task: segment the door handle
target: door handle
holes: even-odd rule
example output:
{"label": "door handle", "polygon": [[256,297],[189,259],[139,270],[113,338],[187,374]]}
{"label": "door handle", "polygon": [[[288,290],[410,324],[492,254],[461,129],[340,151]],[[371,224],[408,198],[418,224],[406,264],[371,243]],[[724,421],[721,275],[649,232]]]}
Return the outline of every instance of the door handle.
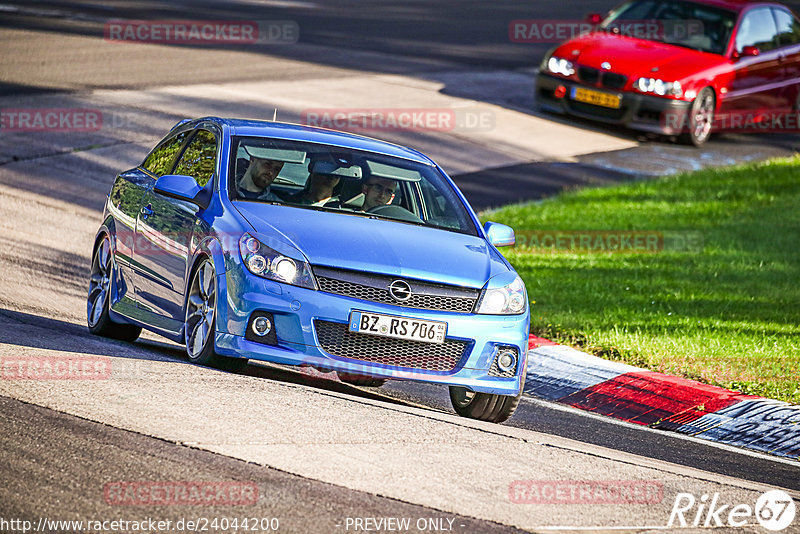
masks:
{"label": "door handle", "polygon": [[148,205],[141,208],[141,212],[143,220],[144,219],[146,219],[155,212],[152,209],[150,204],[148,204]]}

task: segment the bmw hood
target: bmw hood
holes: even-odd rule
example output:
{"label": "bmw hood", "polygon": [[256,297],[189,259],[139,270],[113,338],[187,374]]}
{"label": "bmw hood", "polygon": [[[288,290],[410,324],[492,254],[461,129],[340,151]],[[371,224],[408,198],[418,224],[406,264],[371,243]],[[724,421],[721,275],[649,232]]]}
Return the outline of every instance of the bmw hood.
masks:
{"label": "bmw hood", "polygon": [[482,238],[443,230],[388,220],[355,215],[249,202],[235,202],[236,208],[254,229],[257,235],[276,239],[297,249],[314,265],[362,271],[474,288],[481,288],[493,276],[510,270],[504,258]]}
{"label": "bmw hood", "polygon": [[594,32],[574,39],[560,46],[554,51],[553,55],[571,60],[579,64],[599,69],[607,62],[610,71],[627,75],[631,81],[641,76],[664,78],[681,81],[695,73],[718,66],[725,61],[722,56],[665,43],[632,37],[615,35],[604,32]]}

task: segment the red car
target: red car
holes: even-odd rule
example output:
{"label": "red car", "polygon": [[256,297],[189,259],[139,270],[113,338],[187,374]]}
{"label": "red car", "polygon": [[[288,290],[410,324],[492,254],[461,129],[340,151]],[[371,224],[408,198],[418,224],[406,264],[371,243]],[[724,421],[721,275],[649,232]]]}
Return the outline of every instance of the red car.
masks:
{"label": "red car", "polygon": [[599,15],[591,15],[589,19],[594,28],[558,46],[546,55],[541,65],[535,92],[542,109],[625,125],[633,129],[679,136],[697,146],[706,142],[712,130],[775,131],[798,131],[798,112],[800,108],[800,20],[791,10],[780,4],[731,0],[632,0],[611,11],[603,21]]}

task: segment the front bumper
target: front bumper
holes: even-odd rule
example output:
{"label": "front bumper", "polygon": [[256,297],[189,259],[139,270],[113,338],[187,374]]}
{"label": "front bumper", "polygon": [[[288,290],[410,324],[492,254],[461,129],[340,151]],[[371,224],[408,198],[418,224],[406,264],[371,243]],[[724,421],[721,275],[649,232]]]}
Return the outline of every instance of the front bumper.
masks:
{"label": "front bumper", "polygon": [[[622,91],[616,91],[582,84],[540,72],[537,78],[536,97],[543,109],[554,112],[568,114],[594,120],[623,125],[632,129],[668,135],[677,135],[687,130],[688,114],[691,102],[660,97],[652,95]],[[620,108],[616,109],[575,101],[571,97],[573,87],[581,87],[618,95],[621,100]],[[558,86],[567,87],[566,95],[561,98],[555,98],[554,93]]]}
{"label": "front bumper", "polygon": [[[325,370],[334,370],[383,378],[412,380],[467,387],[472,391],[505,395],[516,395],[521,391],[525,375],[529,326],[529,313],[513,316],[481,315],[405,308],[277,283],[257,277],[237,267],[218,277],[218,296],[226,295],[226,306],[218,306],[217,327],[215,342],[217,352],[222,355],[293,365],[306,365]],[[384,345],[385,338],[346,332],[350,313],[355,310],[401,316],[407,318],[447,322],[447,341],[463,348],[451,369],[440,369],[378,363],[368,354],[349,353],[350,357],[328,353],[320,337],[322,326],[332,327],[350,337],[350,341],[366,340],[365,351]],[[277,342],[271,345],[245,339],[245,334],[250,316],[255,310],[272,313]],[[492,366],[498,347],[513,347],[518,351],[517,366],[513,376],[498,376]],[[425,342],[426,360],[435,359],[440,346],[432,347]],[[389,350],[403,342],[392,340],[385,343]],[[414,349],[403,345],[403,351],[414,354]]]}

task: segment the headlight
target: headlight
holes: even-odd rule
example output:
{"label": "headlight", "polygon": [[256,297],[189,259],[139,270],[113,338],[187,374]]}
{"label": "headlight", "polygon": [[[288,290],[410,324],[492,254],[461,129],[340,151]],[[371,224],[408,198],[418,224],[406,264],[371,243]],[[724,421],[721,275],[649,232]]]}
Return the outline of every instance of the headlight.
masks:
{"label": "headlight", "polygon": [[503,287],[497,288],[487,288],[484,292],[479,303],[477,313],[482,314],[505,315],[513,315],[523,313],[525,310],[527,302],[526,293],[524,284],[518,275],[514,278],[515,279]]}
{"label": "headlight", "polygon": [[646,93],[652,92],[653,93],[660,96],[664,96],[668,95],[680,97],[682,94],[682,88],[680,82],[676,81],[672,82],[666,82],[660,79],[643,77],[636,80],[634,84],[634,88],[641,92]]}
{"label": "headlight", "polygon": [[551,72],[562,75],[567,76],[572,76],[575,72],[574,65],[572,62],[562,58],[550,57],[547,63],[547,69]]}
{"label": "headlight", "polygon": [[314,280],[309,264],[304,261],[300,261],[280,253],[262,243],[257,239],[246,232],[239,240],[239,248],[242,259],[248,270],[253,274],[276,281],[312,289],[317,289]]}

